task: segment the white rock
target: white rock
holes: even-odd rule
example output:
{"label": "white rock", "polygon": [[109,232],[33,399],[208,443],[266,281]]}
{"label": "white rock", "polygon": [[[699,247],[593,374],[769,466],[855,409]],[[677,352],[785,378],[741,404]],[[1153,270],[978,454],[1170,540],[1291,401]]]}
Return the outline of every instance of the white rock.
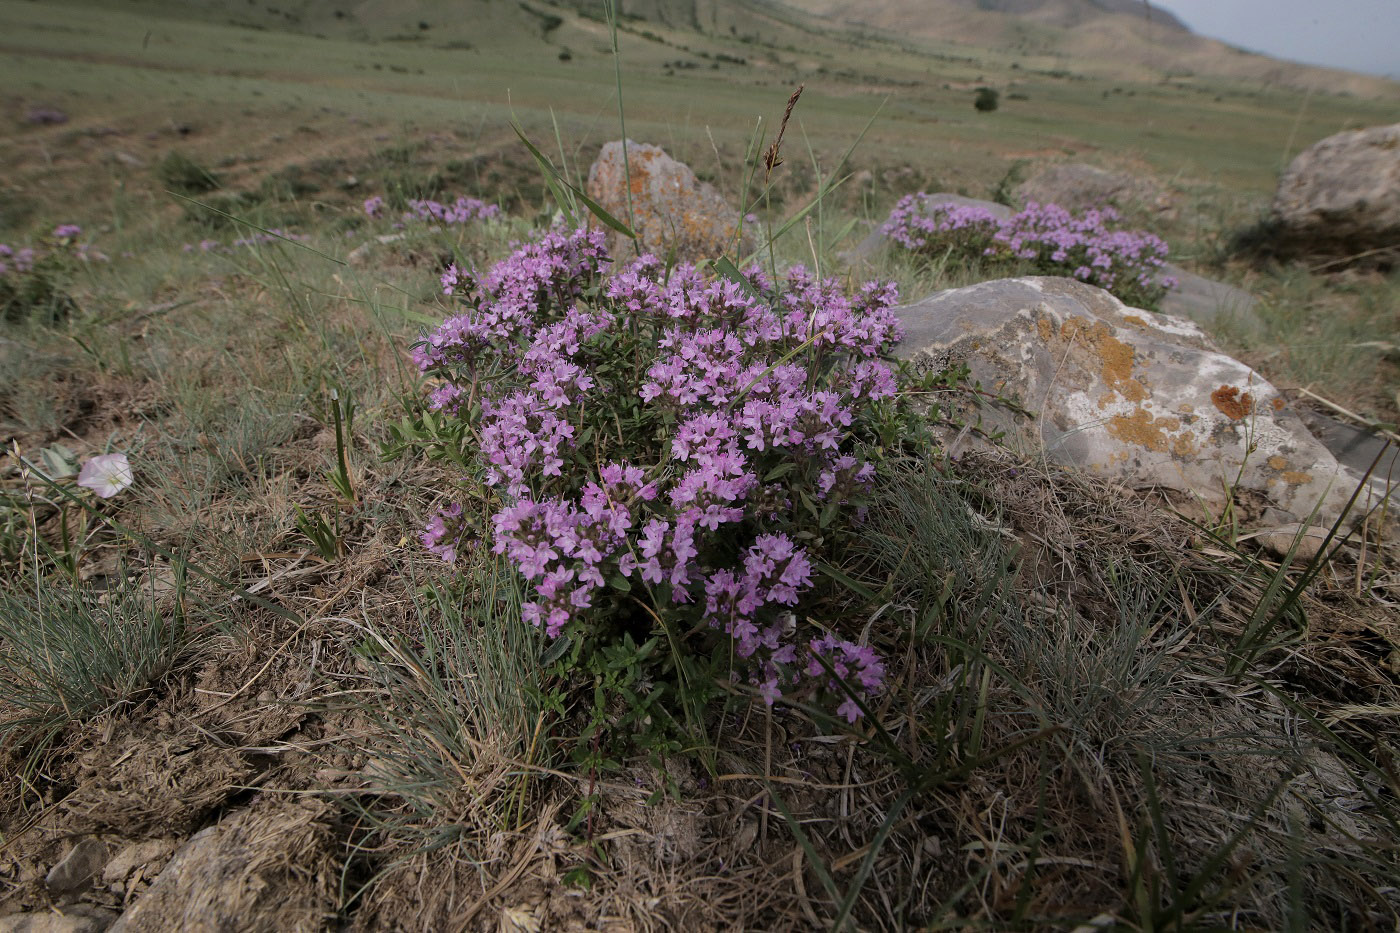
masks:
{"label": "white rock", "polygon": [[[1218,351],[1193,322],[1127,307],[1107,292],[1069,278],[1032,277],[997,280],[943,292],[897,310],[908,332],[898,354],[938,369],[964,363],[984,389],[1014,398],[1039,417],[1032,420],[993,406],[968,415],[1007,433],[1003,443],[1023,454],[1080,469],[1134,488],[1167,488],[1215,513],[1236,486],[1261,496],[1265,504],[1301,516],[1320,506],[1318,522],[1328,524],[1339,514],[1359,480],[1308,432],[1277,389],[1248,366]],[[1360,506],[1372,504],[1364,494]]]}

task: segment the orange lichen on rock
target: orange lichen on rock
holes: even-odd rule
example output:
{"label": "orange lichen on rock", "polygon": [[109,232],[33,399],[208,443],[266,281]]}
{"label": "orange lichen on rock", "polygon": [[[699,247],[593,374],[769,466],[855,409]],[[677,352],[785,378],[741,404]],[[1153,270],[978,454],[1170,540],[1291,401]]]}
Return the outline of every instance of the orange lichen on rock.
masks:
{"label": "orange lichen on rock", "polygon": [[[621,141],[606,144],[589,173],[587,193],[607,211],[630,225],[639,236],[641,250],[659,255],[674,253],[678,261],[700,261],[721,255],[737,241],[742,218],[712,186],[700,182],[690,168],[668,156],[657,146],[628,142],[625,163]],[[620,233],[614,237],[614,251],[625,247]],[[751,248],[751,237],[745,236],[741,251]],[[598,222],[590,217],[589,223],[597,228]]]}
{"label": "orange lichen on rock", "polygon": [[1289,465],[1289,461],[1284,457],[1277,455],[1273,455],[1267,459],[1267,464],[1273,469],[1280,472],[1286,470]]}
{"label": "orange lichen on rock", "polygon": [[1179,430],[1182,424],[1178,419],[1169,417],[1153,418],[1152,414],[1139,407],[1130,414],[1118,414],[1109,419],[1107,430],[1110,436],[1120,441],[1157,452],[1169,452],[1179,456],[1188,456],[1195,452],[1195,444],[1187,434],[1175,435],[1171,433]]}
{"label": "orange lichen on rock", "polygon": [[1101,365],[1100,376],[1104,383],[1130,402],[1142,402],[1149,396],[1148,389],[1133,375],[1135,347],[1116,339],[1110,326],[1102,322],[1092,322],[1082,318],[1070,317],[1061,325],[1059,336],[1067,342],[1081,341]]}
{"label": "orange lichen on rock", "polygon": [[1233,386],[1223,385],[1211,393],[1211,399],[1216,408],[1232,420],[1242,420],[1254,411],[1254,400],[1252,395]]}

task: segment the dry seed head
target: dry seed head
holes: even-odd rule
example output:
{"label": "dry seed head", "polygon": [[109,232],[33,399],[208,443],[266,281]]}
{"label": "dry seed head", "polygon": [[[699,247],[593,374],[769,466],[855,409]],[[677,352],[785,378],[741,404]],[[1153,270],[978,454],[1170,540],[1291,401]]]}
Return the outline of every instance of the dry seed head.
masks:
{"label": "dry seed head", "polygon": [[777,136],[764,155],[764,163],[767,174],[771,172],[774,168],[783,163],[780,157],[780,148],[784,133],[794,108],[806,85],[799,85],[789,98],[786,107]]}

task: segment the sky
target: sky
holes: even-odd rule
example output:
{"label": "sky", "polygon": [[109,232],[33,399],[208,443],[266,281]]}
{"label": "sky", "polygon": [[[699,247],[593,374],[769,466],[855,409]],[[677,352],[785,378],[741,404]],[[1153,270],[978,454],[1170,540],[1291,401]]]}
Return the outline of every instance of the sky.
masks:
{"label": "sky", "polygon": [[1253,51],[1305,63],[1325,65],[1400,78],[1400,0],[1155,0],[1154,5],[1173,12],[1196,32]]}

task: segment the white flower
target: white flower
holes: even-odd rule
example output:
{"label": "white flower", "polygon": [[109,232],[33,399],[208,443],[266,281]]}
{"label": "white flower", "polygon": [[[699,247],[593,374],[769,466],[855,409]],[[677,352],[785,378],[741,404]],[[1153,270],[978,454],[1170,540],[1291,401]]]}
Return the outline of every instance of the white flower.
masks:
{"label": "white flower", "polygon": [[78,485],[91,490],[103,498],[110,498],[133,484],[133,473],[126,454],[121,453],[98,455],[85,462],[77,480]]}

